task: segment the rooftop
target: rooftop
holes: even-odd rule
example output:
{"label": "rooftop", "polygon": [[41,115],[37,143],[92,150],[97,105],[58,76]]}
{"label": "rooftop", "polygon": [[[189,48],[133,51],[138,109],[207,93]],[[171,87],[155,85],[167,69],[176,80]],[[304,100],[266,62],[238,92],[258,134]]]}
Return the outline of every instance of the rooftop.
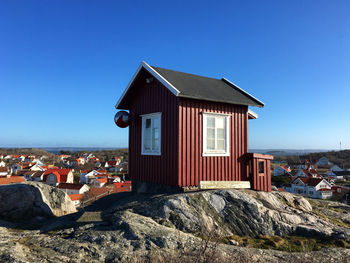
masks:
{"label": "rooftop", "polygon": [[148,65],[146,62],[142,62],[117,104],[115,108],[122,109],[128,108],[123,103],[130,87],[132,87],[134,81],[141,70],[144,69],[165,86],[176,96],[181,97],[202,100],[232,104],[263,107],[264,103],[260,101],[230,81],[224,78],[219,79],[196,75]]}

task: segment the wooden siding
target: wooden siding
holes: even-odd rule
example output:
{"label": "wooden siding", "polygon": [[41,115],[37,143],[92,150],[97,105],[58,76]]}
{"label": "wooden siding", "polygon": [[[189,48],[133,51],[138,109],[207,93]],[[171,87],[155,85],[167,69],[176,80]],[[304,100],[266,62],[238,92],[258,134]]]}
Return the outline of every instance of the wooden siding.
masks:
{"label": "wooden siding", "polygon": [[[247,180],[247,164],[244,156],[248,151],[248,106],[234,105],[180,98],[178,101],[179,118],[178,133],[179,138],[178,149],[179,156],[178,159],[178,184],[180,187],[191,186],[198,186],[199,181],[238,181]],[[230,156],[202,156],[203,146],[203,128],[202,124],[203,120],[202,112],[222,113],[230,115],[230,132],[229,146]]]}
{"label": "wooden siding", "polygon": [[[129,129],[129,175],[132,180],[136,180],[161,184],[176,186],[177,182],[178,157],[177,153],[178,147],[178,131],[177,127],[178,123],[177,98],[171,92],[155,79],[147,85],[145,79],[152,77],[149,73],[144,70],[142,70],[135,81],[134,86],[127,95],[127,103],[130,111],[131,121]],[[142,119],[140,115],[156,112],[162,112],[161,123],[161,156],[141,155]]]}

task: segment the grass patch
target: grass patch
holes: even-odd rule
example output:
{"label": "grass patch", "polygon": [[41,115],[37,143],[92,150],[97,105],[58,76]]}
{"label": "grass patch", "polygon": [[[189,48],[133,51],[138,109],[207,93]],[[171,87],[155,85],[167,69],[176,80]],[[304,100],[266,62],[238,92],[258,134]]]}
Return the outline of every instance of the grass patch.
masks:
{"label": "grass patch", "polygon": [[311,211],[311,213],[324,219],[325,219],[334,224],[341,227],[350,228],[350,224],[346,223],[340,219],[324,213],[322,213],[322,209],[326,209],[340,214],[344,213],[344,211],[343,209],[331,206],[331,202],[327,201],[322,201],[308,200],[312,207],[313,207],[313,211]]}
{"label": "grass patch", "polygon": [[318,211],[312,211],[313,214],[318,216],[329,221],[335,225],[342,227],[349,228],[350,228],[350,224],[346,223],[340,219],[327,215],[324,214]]}
{"label": "grass patch", "polygon": [[25,236],[27,237],[23,237],[17,240],[18,243],[22,245],[23,245],[33,237],[30,236]]}
{"label": "grass patch", "polygon": [[240,246],[244,247],[266,249],[271,249],[290,252],[298,252],[317,251],[325,247],[335,247],[350,248],[350,244],[343,240],[335,239],[321,239],[309,238],[298,236],[286,236],[282,237],[278,236],[259,236],[258,238],[244,237],[234,235],[229,237],[225,237],[222,241],[228,244],[231,239],[235,240]]}
{"label": "grass patch", "polygon": [[101,216],[101,212],[90,212],[86,211],[88,212],[84,212],[81,216],[81,217],[76,221],[80,223],[95,222],[102,222],[103,220]]}

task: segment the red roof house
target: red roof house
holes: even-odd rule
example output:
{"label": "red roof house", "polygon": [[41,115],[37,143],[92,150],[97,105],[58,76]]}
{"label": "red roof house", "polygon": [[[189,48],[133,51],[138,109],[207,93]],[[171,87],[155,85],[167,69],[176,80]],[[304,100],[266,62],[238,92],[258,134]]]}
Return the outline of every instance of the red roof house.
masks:
{"label": "red roof house", "polygon": [[[257,190],[271,191],[270,160],[274,157],[267,155],[248,153],[248,119],[254,119],[258,116],[247,107],[251,106],[264,107],[263,103],[225,78],[217,79],[199,76],[152,66],[142,62],[117,103],[115,108],[129,111],[130,122],[129,131],[129,175],[133,182],[133,190],[147,192],[173,188],[179,189],[198,188],[206,189],[219,186],[224,187],[250,187]],[[222,181],[222,183],[214,185],[212,181]]]}
{"label": "red roof house", "polygon": [[4,178],[0,178],[0,185],[5,185],[9,184],[22,183],[26,181],[22,176],[10,176],[12,177]]}
{"label": "red roof house", "polygon": [[72,194],[68,196],[70,197],[70,198],[73,202],[76,207],[79,207],[81,204],[82,198],[83,200],[83,195],[81,194]]}
{"label": "red roof house", "polygon": [[73,183],[73,174],[71,169],[47,169],[43,175],[43,181],[48,184],[54,186],[55,186],[59,183]]}
{"label": "red roof house", "polygon": [[0,176],[5,176],[6,177],[8,173],[8,168],[6,167],[0,167]]}

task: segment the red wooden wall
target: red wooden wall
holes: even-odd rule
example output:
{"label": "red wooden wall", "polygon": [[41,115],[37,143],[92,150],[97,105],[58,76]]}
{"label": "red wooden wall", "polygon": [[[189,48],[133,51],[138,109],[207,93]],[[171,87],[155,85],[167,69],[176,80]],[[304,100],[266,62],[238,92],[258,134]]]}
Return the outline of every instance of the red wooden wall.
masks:
{"label": "red wooden wall", "polygon": [[[127,95],[127,104],[130,112],[131,122],[129,129],[129,175],[132,180],[136,180],[161,184],[177,186],[178,140],[178,122],[177,99],[171,92],[155,79],[151,83],[146,84],[145,78],[153,77],[147,71],[142,70],[135,81],[133,87]],[[140,115],[156,112],[162,112],[161,123],[161,156],[141,155],[141,147],[142,123]]]}
{"label": "red wooden wall", "polygon": [[[270,192],[271,190],[271,169],[270,162],[273,158],[273,156],[269,155],[253,153],[248,153],[247,156],[247,161],[248,161],[251,168],[250,171],[249,179],[251,183],[251,188],[255,190],[261,191],[265,191]],[[260,173],[259,168],[259,162],[261,162],[262,163],[264,168],[262,173]]]}
{"label": "red wooden wall", "polygon": [[[226,181],[230,180],[237,181],[247,180],[247,167],[244,155],[248,152],[248,123],[247,106],[236,105],[179,98],[178,104],[179,108],[179,119],[178,134],[179,138],[178,151],[178,184],[180,187],[189,186],[198,186],[199,181]],[[202,139],[203,135],[202,112],[208,112],[230,114],[230,156],[202,157],[203,144]]]}

